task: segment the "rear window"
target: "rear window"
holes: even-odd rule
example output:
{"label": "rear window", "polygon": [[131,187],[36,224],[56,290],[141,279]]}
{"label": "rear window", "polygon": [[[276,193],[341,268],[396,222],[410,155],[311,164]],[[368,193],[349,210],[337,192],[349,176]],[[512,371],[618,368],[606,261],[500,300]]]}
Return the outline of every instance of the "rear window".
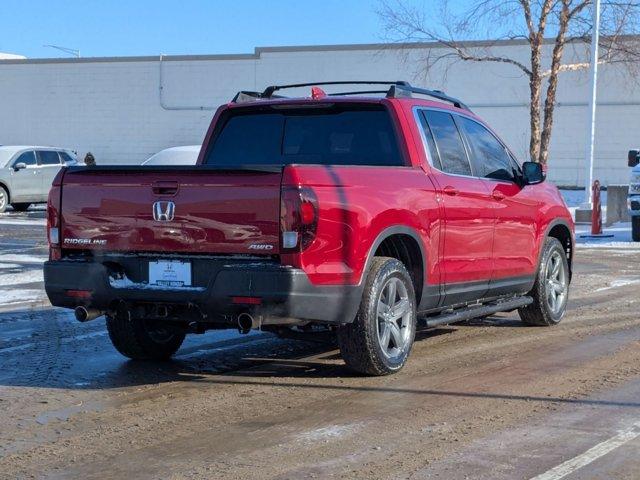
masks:
{"label": "rear window", "polygon": [[222,129],[217,135],[205,159],[204,164],[226,166],[264,164],[269,165],[302,164],[398,166],[405,164],[399,150],[393,126],[387,110],[380,105],[365,108],[293,109],[279,111],[275,110],[237,114],[228,118]]}

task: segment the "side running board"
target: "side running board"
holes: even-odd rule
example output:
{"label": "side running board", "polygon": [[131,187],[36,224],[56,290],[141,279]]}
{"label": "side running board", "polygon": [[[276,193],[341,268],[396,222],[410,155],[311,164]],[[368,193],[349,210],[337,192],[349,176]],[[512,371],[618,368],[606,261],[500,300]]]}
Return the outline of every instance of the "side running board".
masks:
{"label": "side running board", "polygon": [[419,324],[422,326],[431,327],[444,324],[448,324],[485,316],[500,312],[509,311],[526,306],[532,303],[533,299],[529,296],[521,296],[510,299],[482,305],[475,307],[469,307],[463,308],[450,312],[446,312],[436,316],[419,319]]}

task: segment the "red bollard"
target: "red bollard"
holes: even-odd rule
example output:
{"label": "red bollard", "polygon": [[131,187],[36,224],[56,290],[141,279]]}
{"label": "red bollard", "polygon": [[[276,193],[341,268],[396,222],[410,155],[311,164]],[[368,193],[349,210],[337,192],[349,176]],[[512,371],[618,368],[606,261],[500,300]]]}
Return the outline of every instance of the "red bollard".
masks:
{"label": "red bollard", "polygon": [[593,235],[598,235],[602,234],[602,216],[600,196],[600,184],[598,180],[594,180],[592,188],[592,206],[591,233]]}

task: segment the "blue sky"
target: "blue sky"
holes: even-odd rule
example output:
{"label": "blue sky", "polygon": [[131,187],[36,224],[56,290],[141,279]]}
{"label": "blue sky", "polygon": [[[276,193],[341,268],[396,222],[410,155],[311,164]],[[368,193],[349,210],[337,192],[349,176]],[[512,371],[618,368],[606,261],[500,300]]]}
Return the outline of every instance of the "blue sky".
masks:
{"label": "blue sky", "polygon": [[81,50],[81,56],[155,55],[160,54],[249,53],[257,46],[304,45],[379,42],[382,38],[382,30],[375,12],[379,5],[376,0],[172,0],[102,0],[0,0],[0,13],[3,26],[0,32],[0,51],[34,57],[58,57],[66,54],[42,46],[47,43]]}

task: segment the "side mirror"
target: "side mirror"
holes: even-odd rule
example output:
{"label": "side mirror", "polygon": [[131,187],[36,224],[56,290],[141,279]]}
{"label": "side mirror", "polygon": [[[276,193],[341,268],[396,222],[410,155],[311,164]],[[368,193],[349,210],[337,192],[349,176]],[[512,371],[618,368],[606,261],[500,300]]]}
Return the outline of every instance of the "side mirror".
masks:
{"label": "side mirror", "polygon": [[27,165],[25,163],[21,162],[17,163],[13,166],[13,167],[16,172],[20,170],[28,168],[27,167]]}
{"label": "side mirror", "polygon": [[632,168],[636,166],[640,163],[640,150],[629,150],[628,155],[628,166]]}
{"label": "side mirror", "polygon": [[544,181],[546,177],[541,164],[536,162],[531,162],[530,161],[522,163],[523,177],[523,185],[533,185],[538,184]]}

